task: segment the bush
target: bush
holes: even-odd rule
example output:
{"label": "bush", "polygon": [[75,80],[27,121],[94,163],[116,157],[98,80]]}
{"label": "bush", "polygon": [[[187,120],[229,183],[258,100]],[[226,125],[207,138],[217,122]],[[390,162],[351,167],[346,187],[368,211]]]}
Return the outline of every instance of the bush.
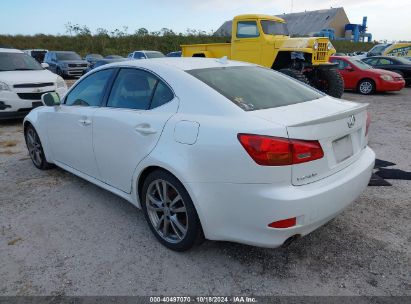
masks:
{"label": "bush", "polygon": [[[230,39],[226,37],[215,37],[200,31],[192,30],[187,30],[186,34],[176,34],[172,31],[168,29],[163,29],[159,32],[149,32],[143,28],[137,30],[135,34],[130,34],[117,30],[110,32],[104,29],[98,29],[96,34],[92,35],[87,27],[80,27],[67,24],[68,32],[73,32],[77,35],[63,35],[57,36],[40,34],[32,36],[14,35],[0,35],[0,45],[4,45],[11,46],[18,49],[27,49],[38,48],[52,50],[70,50],[75,51],[83,56],[89,53],[99,53],[105,56],[112,54],[127,56],[131,51],[143,49],[160,51],[166,53],[180,50],[180,45],[185,44],[210,43],[223,43]],[[347,53],[357,51],[367,51],[375,45],[374,43],[355,43],[348,41],[332,41],[338,52]]]}
{"label": "bush", "polygon": [[208,43],[213,43],[226,42],[227,38],[207,35],[178,35],[174,34],[161,36],[159,35],[147,34],[139,35],[138,33],[130,35],[118,36],[113,37],[107,34],[101,33],[96,35],[81,35],[71,36],[65,35],[61,36],[45,35],[24,36],[20,35],[13,36],[9,35],[0,35],[0,44],[10,46],[19,49],[31,49],[35,48],[53,50],[70,50],[75,51],[83,56],[89,53],[99,53],[105,56],[112,54],[127,56],[131,51],[143,49],[152,50],[157,50],[166,53],[180,50],[180,45],[185,44]]}

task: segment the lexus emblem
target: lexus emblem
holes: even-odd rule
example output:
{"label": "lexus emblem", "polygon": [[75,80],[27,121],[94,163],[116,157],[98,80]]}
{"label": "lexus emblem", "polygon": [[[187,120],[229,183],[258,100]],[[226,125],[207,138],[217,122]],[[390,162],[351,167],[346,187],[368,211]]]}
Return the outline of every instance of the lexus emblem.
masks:
{"label": "lexus emblem", "polygon": [[355,124],[356,120],[354,115],[351,115],[348,119],[347,124],[349,128],[352,128]]}
{"label": "lexus emblem", "polygon": [[41,93],[42,91],[42,89],[36,89],[35,92],[37,93]]}

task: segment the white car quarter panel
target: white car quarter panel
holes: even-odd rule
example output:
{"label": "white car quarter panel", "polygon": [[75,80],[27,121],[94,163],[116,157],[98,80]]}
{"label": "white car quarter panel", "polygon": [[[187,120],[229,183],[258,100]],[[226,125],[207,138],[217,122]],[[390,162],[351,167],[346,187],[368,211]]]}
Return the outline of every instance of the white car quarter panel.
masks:
{"label": "white car quarter panel", "polygon": [[180,121],[176,123],[174,131],[174,138],[178,143],[192,145],[196,143],[199,131],[200,124],[198,122],[190,121]]}
{"label": "white car quarter panel", "polygon": [[[178,175],[182,177],[184,182],[216,182],[239,183],[289,183],[291,176],[291,166],[278,167],[274,171],[272,167],[260,166],[256,164],[241,145],[237,137],[238,133],[255,133],[283,137],[287,136],[285,128],[255,117],[236,118],[229,116],[185,115],[178,113],[169,120],[157,145],[148,158],[155,165],[171,167],[174,171],[178,171]],[[195,144],[191,145],[182,144],[174,140],[175,126],[182,120],[186,120],[190,117],[194,121],[198,122],[200,126],[198,138]]]}

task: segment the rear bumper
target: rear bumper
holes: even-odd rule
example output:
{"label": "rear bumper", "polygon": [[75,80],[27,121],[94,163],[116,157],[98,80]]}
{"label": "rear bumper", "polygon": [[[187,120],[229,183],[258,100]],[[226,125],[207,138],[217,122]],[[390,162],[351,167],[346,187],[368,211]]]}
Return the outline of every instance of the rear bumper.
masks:
{"label": "rear bumper", "polygon": [[405,87],[405,81],[396,81],[394,82],[381,82],[377,87],[377,91],[385,92],[386,91],[399,91]]}
{"label": "rear bumper", "polygon": [[[208,239],[231,241],[264,247],[279,247],[290,237],[297,235],[305,235],[316,229],[339,214],[357,198],[367,186],[370,179],[375,159],[375,154],[368,146],[357,161],[349,166],[333,175],[316,182],[301,186],[265,184],[196,183],[185,183],[186,187],[194,201],[202,224],[205,235]],[[272,222],[297,216],[297,225],[293,227],[284,229],[278,229],[267,227]]]}

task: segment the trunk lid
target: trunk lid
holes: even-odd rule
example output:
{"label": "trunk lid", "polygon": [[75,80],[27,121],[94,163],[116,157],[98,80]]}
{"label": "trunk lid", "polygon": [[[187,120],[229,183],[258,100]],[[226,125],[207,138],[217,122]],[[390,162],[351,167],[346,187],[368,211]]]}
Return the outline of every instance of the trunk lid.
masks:
{"label": "trunk lid", "polygon": [[311,140],[319,140],[324,153],[324,157],[320,159],[304,163],[292,165],[292,185],[298,185],[307,184],[321,179],[331,175],[343,169],[351,164],[359,157],[360,153],[366,146],[366,140],[365,136],[366,126],[366,109],[369,105],[339,100],[327,96],[319,99],[283,107],[254,111],[250,113],[268,121],[285,126],[290,139]]}

